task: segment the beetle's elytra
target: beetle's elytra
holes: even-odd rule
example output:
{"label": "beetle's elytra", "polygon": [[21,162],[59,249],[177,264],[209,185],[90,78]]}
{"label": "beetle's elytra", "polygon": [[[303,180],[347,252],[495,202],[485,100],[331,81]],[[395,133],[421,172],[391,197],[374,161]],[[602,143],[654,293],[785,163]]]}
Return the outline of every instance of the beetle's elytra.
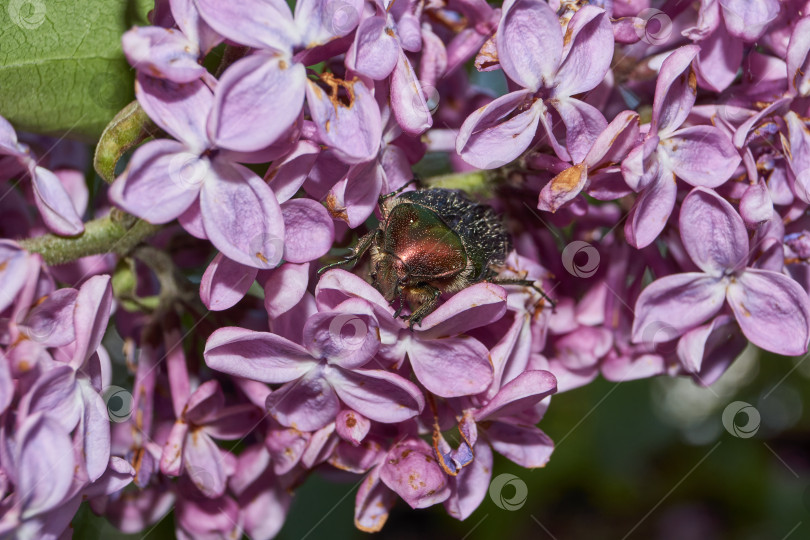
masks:
{"label": "beetle's elytra", "polygon": [[379,227],[360,238],[357,245],[345,259],[321,268],[319,274],[330,268],[346,264],[355,264],[370,250],[372,283],[382,294],[388,302],[398,302],[397,316],[407,302],[412,313],[407,318],[410,326],[417,324],[437,307],[440,295],[444,293],[454,293],[472,284],[484,281],[533,286],[533,282],[522,280],[498,280],[497,267],[502,266],[512,248],[512,241],[504,225],[491,207],[472,201],[459,191],[439,188],[430,188],[401,193],[395,192],[380,199],[381,217]]}

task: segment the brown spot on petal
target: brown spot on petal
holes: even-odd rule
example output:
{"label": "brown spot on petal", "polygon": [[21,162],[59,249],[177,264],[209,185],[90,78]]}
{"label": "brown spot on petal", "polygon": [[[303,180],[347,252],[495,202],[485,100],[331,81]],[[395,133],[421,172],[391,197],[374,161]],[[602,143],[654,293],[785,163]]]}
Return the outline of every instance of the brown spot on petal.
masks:
{"label": "brown spot on petal", "polygon": [[557,193],[564,192],[569,192],[576,188],[579,184],[582,171],[585,166],[584,164],[578,164],[564,170],[551,180],[551,190]]}
{"label": "brown spot on petal", "polygon": [[347,427],[352,428],[356,426],[357,422],[357,421],[353,415],[349,415],[347,418],[345,423]]}
{"label": "brown spot on petal", "polygon": [[284,60],[279,60],[278,65],[279,69],[283,70],[287,69],[288,65]]}
{"label": "brown spot on petal", "polygon": [[327,210],[334,219],[340,219],[348,222],[348,216],[345,207],[339,204],[337,198],[333,193],[329,193],[326,198],[325,202]]}
{"label": "brown spot on petal", "polygon": [[268,263],[268,261],[264,255],[260,252],[256,252],[255,256],[261,261],[266,264]]}
{"label": "brown spot on petal", "polygon": [[388,27],[387,26],[384,30],[384,31],[387,35],[391,37],[395,37],[395,33],[392,28]]}
{"label": "brown spot on petal", "polygon": [[693,68],[692,70],[691,66],[688,75],[688,83],[690,91],[694,94],[696,93],[696,88],[697,84],[696,79],[696,75]]}
{"label": "brown spot on petal", "polygon": [[3,261],[5,262],[0,263],[0,271],[4,271],[8,265],[7,261]]}
{"label": "brown spot on petal", "polygon": [[411,452],[412,454],[412,450],[408,449],[406,449],[401,453],[401,457],[403,458],[406,458]]}

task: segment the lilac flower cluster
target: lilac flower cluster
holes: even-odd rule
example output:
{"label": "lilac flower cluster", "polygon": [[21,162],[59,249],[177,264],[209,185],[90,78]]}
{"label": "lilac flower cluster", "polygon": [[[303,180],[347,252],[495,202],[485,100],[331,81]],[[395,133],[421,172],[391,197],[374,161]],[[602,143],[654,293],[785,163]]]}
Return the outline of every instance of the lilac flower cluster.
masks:
{"label": "lilac flower cluster", "polygon": [[[126,533],[144,532],[172,511],[178,538],[273,537],[281,529],[295,489],[315,470],[357,483],[354,522],[361,531],[379,531],[398,498],[415,509],[441,504],[455,519],[466,519],[488,495],[495,452],[526,468],[544,467],[555,445],[538,426],[554,393],[578,388],[601,376],[613,381],[682,374],[705,386],[715,382],[749,343],[784,356],[805,354],[810,335],[810,0],[703,0],[699,3],[641,0],[506,0],[500,8],[479,0],[298,0],[293,11],[283,0],[157,0],[151,26],[132,28],[121,41],[136,75],[137,104],[158,128],[129,155],[126,167],[99,200],[83,183],[87,167],[76,144],[20,133],[0,117],[0,409],[0,537],[61,538],[82,501]],[[315,273],[373,224],[380,197],[408,187],[424,157],[444,157],[453,173],[424,179],[424,188],[483,181],[475,187],[502,216],[515,246],[497,275],[537,285],[476,282],[449,296],[412,329],[369,281],[364,267]],[[483,76],[503,76],[508,91],[499,97],[473,83]],[[163,227],[121,249],[135,221]],[[110,359],[116,338],[123,339],[125,364]],[[109,239],[102,249],[83,249],[98,237]]]}

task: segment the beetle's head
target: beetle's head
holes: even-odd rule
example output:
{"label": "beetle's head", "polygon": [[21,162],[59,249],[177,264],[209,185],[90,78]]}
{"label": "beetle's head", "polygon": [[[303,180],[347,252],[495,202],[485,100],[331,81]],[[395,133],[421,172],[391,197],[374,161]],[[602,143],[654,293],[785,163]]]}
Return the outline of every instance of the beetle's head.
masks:
{"label": "beetle's head", "polygon": [[401,287],[406,284],[408,275],[407,269],[402,261],[398,258],[388,253],[381,253],[372,260],[372,274],[374,286],[376,287],[388,302],[392,302],[400,295]]}

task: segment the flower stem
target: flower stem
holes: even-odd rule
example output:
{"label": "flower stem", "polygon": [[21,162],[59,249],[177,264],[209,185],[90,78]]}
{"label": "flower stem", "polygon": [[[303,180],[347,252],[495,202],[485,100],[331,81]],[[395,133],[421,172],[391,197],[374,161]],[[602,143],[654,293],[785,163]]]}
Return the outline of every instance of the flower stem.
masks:
{"label": "flower stem", "polygon": [[127,254],[136,246],[161,229],[163,225],[154,225],[124,213],[116,209],[108,216],[87,222],[83,233],[75,237],[62,237],[50,234],[19,241],[21,247],[31,253],[39,253],[47,265],[57,265],[67,263],[89,255],[112,253],[123,256]]}

